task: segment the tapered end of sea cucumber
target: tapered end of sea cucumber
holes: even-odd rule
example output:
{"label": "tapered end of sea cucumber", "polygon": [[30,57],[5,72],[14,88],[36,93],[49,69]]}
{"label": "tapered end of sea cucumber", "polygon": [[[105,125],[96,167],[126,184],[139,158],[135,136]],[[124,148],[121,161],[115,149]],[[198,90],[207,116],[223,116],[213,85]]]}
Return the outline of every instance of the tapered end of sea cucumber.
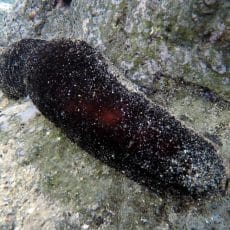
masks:
{"label": "tapered end of sea cucumber", "polygon": [[177,161],[180,162],[178,166],[178,170],[180,170],[180,167],[190,161],[190,168],[187,169],[187,174],[183,175],[183,173],[180,177],[181,182],[182,186],[186,188],[190,193],[195,195],[204,194],[210,194],[218,192],[222,190],[222,184],[225,173],[224,172],[224,168],[220,159],[215,152],[206,152],[202,154],[197,153],[192,156],[185,153],[178,157]]}
{"label": "tapered end of sea cucumber", "polygon": [[187,147],[186,144],[183,149],[179,150],[177,155],[171,157],[165,165],[166,178],[169,180],[169,184],[174,183],[175,188],[177,185],[180,191],[181,190],[185,193],[193,195],[191,196],[211,195],[223,191],[223,187],[225,175],[225,172],[222,159],[221,158],[212,144],[204,140],[199,137],[196,142],[188,143]]}

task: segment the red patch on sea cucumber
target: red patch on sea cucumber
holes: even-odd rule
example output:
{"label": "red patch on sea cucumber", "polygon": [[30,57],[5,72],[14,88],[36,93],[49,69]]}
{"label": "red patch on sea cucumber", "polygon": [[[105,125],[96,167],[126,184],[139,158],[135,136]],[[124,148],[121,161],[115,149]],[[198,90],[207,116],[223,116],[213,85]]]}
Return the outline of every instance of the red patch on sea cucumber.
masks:
{"label": "red patch on sea cucumber", "polygon": [[99,121],[100,121],[109,126],[115,126],[121,121],[122,117],[122,113],[121,111],[117,109],[103,108],[103,109],[99,115]]}

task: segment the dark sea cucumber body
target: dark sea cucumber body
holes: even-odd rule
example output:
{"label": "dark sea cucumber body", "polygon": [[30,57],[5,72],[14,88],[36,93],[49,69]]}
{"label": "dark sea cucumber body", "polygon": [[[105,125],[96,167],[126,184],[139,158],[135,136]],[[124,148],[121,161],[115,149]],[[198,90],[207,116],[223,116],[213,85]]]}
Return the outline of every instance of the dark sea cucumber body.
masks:
{"label": "dark sea cucumber body", "polygon": [[191,195],[211,193],[220,190],[222,180],[224,176],[224,171],[222,163],[213,145],[190,129],[184,126],[169,113],[161,107],[154,104],[140,93],[131,91],[121,82],[120,78],[110,73],[103,57],[98,52],[85,42],[81,41],[74,42],[69,40],[46,41],[27,39],[13,45],[2,57],[0,67],[1,72],[0,79],[1,88],[9,96],[17,98],[28,94],[43,115],[56,124],[72,140],[78,143],[91,154],[111,166],[123,172],[135,180],[145,184],[150,187],[171,188]]}

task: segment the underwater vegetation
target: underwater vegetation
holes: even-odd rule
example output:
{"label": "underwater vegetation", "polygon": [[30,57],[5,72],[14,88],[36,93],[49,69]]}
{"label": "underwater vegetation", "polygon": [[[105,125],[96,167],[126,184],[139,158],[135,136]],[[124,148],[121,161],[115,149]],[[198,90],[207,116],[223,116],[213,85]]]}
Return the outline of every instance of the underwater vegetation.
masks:
{"label": "underwater vegetation", "polygon": [[134,180],[151,188],[159,188],[191,195],[199,195],[215,193],[221,190],[221,186],[224,175],[224,169],[222,161],[213,145],[203,137],[184,125],[172,115],[161,107],[153,103],[140,92],[134,91],[127,81],[122,80],[120,76],[115,76],[109,69],[105,60],[99,52],[84,41],[58,40],[49,41],[32,39],[25,39],[11,45],[0,58],[0,88],[8,97],[16,99],[29,95],[31,99],[44,116],[54,123],[73,141],[78,143],[81,147],[98,159],[115,168]]}

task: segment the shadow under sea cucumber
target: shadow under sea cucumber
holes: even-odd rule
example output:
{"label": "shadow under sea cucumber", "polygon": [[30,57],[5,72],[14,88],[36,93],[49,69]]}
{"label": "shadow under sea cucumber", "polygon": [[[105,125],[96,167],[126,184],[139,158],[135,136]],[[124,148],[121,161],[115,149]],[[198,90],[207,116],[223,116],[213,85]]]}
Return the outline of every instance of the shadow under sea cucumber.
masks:
{"label": "shadow under sea cucumber", "polygon": [[44,115],[65,133],[68,137],[97,158],[127,175],[133,179],[150,187],[155,187],[179,191],[189,195],[197,195],[210,194],[221,190],[221,183],[224,177],[224,169],[223,164],[214,146],[203,137],[183,125],[164,109],[148,100],[143,94],[130,90],[121,80],[110,72],[102,55],[84,41],[58,40],[49,41],[29,39],[25,39],[10,46],[6,52],[0,57],[0,87],[7,96],[17,98],[29,95],[33,102]]}

